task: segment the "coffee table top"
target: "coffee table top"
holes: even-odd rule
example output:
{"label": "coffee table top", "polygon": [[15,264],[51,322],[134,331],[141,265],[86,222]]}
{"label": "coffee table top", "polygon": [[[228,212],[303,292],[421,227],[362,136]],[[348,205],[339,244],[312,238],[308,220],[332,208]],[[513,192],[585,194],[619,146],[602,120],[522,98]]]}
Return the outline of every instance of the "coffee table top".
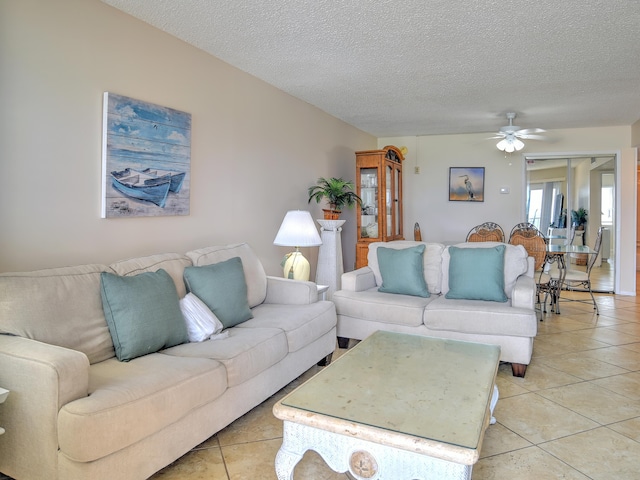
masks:
{"label": "coffee table top", "polygon": [[361,342],[279,402],[273,410],[277,417],[334,431],[349,430],[357,431],[359,436],[384,444],[409,445],[415,451],[427,452],[420,445],[428,445],[427,450],[433,450],[434,445],[443,443],[471,450],[479,449],[489,418],[489,406],[499,362],[500,349],[496,346],[396,333],[379,331]]}

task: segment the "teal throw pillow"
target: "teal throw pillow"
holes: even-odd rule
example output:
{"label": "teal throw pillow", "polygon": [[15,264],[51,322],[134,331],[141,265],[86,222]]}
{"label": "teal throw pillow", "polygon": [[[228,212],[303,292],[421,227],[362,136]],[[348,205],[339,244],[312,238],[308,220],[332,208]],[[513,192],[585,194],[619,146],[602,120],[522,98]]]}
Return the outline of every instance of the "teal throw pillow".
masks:
{"label": "teal throw pillow", "polygon": [[383,284],[377,290],[386,293],[392,293],[409,295],[423,297],[430,297],[424,277],[424,272],[423,257],[425,249],[425,244],[417,246],[403,249],[397,249],[381,247],[377,249],[378,262]]}
{"label": "teal throw pillow", "polygon": [[504,260],[506,245],[500,245],[495,247],[483,248],[469,248],[449,247],[450,262],[449,267],[449,291],[445,294],[445,298],[452,299],[460,299],[483,300],[499,302],[506,302],[508,298],[504,291]]}
{"label": "teal throw pillow", "polygon": [[184,272],[184,278],[187,289],[203,301],[218,318],[226,328],[236,325],[252,318],[253,316],[248,303],[247,288],[241,257],[234,257],[228,260],[211,265],[187,267]]}
{"label": "teal throw pillow", "polygon": [[163,349],[187,342],[188,338],[187,329],[179,305],[179,299],[174,281],[164,269],[153,272],[147,272],[132,276],[120,276],[106,272],[101,272],[101,294],[103,308],[118,360],[125,361]]}

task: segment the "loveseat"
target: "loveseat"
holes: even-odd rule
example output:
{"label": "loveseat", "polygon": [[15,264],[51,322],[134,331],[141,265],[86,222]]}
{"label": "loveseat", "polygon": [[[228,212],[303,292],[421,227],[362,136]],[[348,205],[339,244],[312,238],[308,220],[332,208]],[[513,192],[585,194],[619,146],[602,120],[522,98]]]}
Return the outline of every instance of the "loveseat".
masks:
{"label": "loveseat", "polygon": [[[534,338],[537,333],[537,318],[535,310],[536,287],[533,276],[533,261],[523,247],[494,242],[473,242],[450,246],[434,243],[407,241],[371,242],[368,253],[368,266],[343,274],[341,289],[332,295],[338,316],[337,332],[339,344],[344,347],[349,339],[361,340],[377,330],[410,333],[473,342],[493,344],[501,347],[501,361],[511,363],[513,375],[523,377],[532,355]],[[379,259],[379,251],[385,255]]]}
{"label": "loveseat", "polygon": [[[0,438],[0,471],[17,479],[111,480],[145,479],[237,419],[334,351],[336,342],[336,316],[333,302],[319,301],[316,284],[267,276],[258,258],[246,243],[197,250],[182,254],[161,254],[121,261],[110,265],[85,265],[22,273],[0,274],[0,385],[12,392],[0,409],[0,423],[7,431]],[[237,323],[211,339],[199,342],[185,342],[184,319],[175,320],[176,305],[189,292],[200,291],[205,298],[241,281],[247,288],[241,295],[228,292],[214,301],[233,302],[231,311],[249,309],[248,318],[232,319]],[[160,318],[169,317],[174,332],[159,343]],[[151,330],[144,331],[136,316],[125,316],[143,305],[139,318],[151,319]],[[138,288],[148,280],[152,284],[148,290]],[[219,265],[231,265],[230,269],[220,269]]]}

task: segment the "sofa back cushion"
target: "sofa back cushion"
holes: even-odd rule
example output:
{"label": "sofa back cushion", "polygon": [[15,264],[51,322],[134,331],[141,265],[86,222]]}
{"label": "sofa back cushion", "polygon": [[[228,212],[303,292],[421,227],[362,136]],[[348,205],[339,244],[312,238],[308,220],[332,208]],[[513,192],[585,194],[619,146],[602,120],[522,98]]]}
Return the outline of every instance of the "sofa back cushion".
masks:
{"label": "sofa back cushion", "polygon": [[266,297],[267,283],[266,273],[260,261],[247,243],[236,244],[223,246],[214,246],[187,252],[187,256],[190,258],[194,266],[201,266],[213,264],[228,260],[234,257],[240,257],[242,263],[247,289],[247,297],[250,309],[263,303]]}
{"label": "sofa back cushion", "polygon": [[437,294],[441,293],[442,276],[442,269],[441,264],[444,245],[436,243],[430,243],[414,241],[394,241],[390,242],[374,242],[369,245],[368,256],[368,265],[373,271],[376,281],[378,287],[382,286],[383,282],[379,264],[377,250],[379,247],[396,249],[404,249],[421,245],[425,245],[425,250],[423,255],[424,277],[430,294]]}
{"label": "sofa back cushion", "polygon": [[155,272],[161,269],[165,270],[171,277],[176,287],[179,298],[183,298],[186,294],[186,290],[183,278],[183,273],[185,268],[192,265],[191,259],[185,255],[174,253],[164,253],[119,261],[110,265],[111,269],[120,276],[130,277],[147,272]]}
{"label": "sofa back cushion", "polygon": [[0,274],[0,333],[7,333],[83,352],[92,364],[108,359],[116,355],[102,307],[100,288],[100,273],[110,271],[109,267],[102,265],[83,265],[28,272]]}
{"label": "sofa back cushion", "polygon": [[[526,273],[528,269],[528,255],[524,247],[496,242],[468,242],[455,245],[458,248],[493,248],[497,246],[505,245],[504,260],[504,292],[507,297],[510,298],[516,282],[517,278],[521,275]],[[446,247],[442,255],[442,293],[446,295],[449,290],[449,274],[450,260],[449,247]]]}

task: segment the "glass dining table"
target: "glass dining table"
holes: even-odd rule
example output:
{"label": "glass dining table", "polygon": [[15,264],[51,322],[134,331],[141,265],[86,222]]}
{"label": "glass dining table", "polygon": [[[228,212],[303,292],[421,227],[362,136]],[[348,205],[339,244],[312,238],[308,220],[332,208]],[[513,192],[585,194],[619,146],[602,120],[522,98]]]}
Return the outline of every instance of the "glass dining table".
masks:
{"label": "glass dining table", "polygon": [[571,254],[581,254],[590,255],[597,254],[597,251],[585,245],[569,245],[547,244],[546,249],[546,254],[545,265],[557,264],[559,274],[557,278],[551,276],[549,280],[549,292],[551,296],[551,311],[560,315],[560,308],[559,304],[560,294],[565,278],[568,267],[567,256]]}

